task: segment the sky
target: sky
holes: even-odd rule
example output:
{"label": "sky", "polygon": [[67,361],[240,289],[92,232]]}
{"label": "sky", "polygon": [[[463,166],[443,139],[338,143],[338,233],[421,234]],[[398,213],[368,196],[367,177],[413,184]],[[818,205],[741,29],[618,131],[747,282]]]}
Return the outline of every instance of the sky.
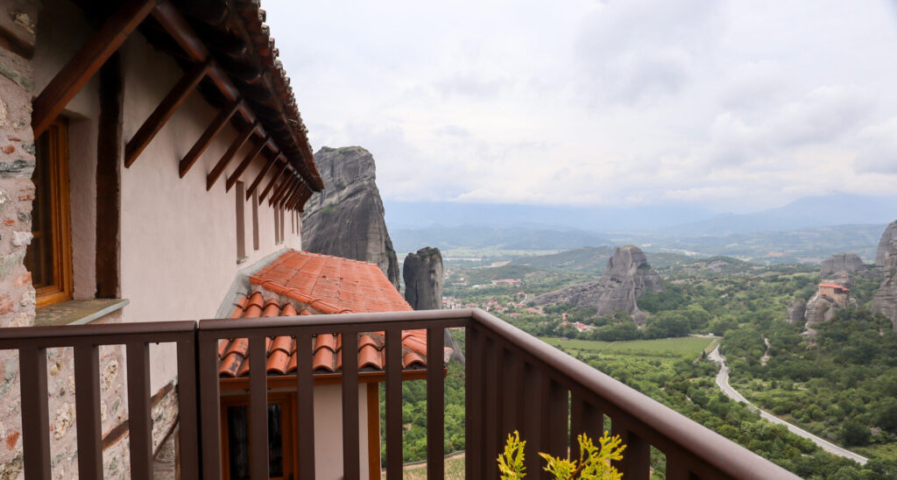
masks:
{"label": "sky", "polygon": [[377,163],[377,182],[384,200],[591,206],[693,205],[723,211],[749,211],[778,206],[798,198],[835,192],[882,196],[897,196],[897,0],[828,1],[629,0],[509,1],[325,1],[265,0],[262,4],[314,148],[359,145],[371,151]]}

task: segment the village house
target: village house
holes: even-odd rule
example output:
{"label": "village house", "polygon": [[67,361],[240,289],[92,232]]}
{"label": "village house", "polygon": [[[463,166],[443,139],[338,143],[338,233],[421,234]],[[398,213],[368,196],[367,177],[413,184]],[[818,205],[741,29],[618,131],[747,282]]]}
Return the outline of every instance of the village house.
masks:
{"label": "village house", "polygon": [[[324,189],[286,71],[257,0],[6,0],[0,3],[0,402],[0,478],[153,478],[156,473],[183,479],[380,478],[379,383],[385,383],[385,454],[388,479],[402,478],[402,381],[426,378],[427,475],[443,478],[445,375],[445,329],[464,329],[466,442],[465,471],[468,478],[497,478],[496,456],[509,431],[519,430],[533,450],[563,456],[578,433],[600,438],[607,416],[627,447],[624,459],[614,462],[627,479],[649,479],[652,446],[666,454],[668,478],[796,478],[788,472],[643,395],[478,309],[413,311],[375,265],[302,252],[301,210],[311,195]],[[544,478],[538,455],[527,454],[527,469],[534,478]]]}
{"label": "village house", "polygon": [[820,297],[826,298],[832,300],[837,305],[841,307],[846,307],[849,302],[849,289],[843,286],[837,284],[821,283],[818,286],[818,293]]}

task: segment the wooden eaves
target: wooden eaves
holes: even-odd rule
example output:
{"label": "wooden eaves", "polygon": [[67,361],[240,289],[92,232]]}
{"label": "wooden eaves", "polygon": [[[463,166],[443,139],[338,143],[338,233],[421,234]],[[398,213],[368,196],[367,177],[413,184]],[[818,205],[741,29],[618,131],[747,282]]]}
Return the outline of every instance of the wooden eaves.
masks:
{"label": "wooden eaves", "polygon": [[[260,139],[226,182],[226,190],[230,189],[254,160],[261,155],[266,163],[247,192],[247,199],[255,192],[268,171],[281,160],[282,165],[262,193],[262,200],[281,177],[286,176],[269,202],[273,205],[275,197],[291,208],[297,189],[320,191],[324,185],[317,171],[289,84],[276,57],[277,51],[263,24],[264,12],[253,2],[236,0],[233,10],[229,0],[207,0],[199,2],[178,2],[178,6],[171,0],[128,0],[122,3],[111,0],[104,5],[114,4],[114,13],[105,20],[94,35],[35,99],[32,120],[35,135],[39,136],[99,69],[139,26],[149,40],[177,58],[186,71],[132,138],[128,140],[125,150],[125,166],[130,167],[192,91],[199,89],[210,103],[221,105],[220,112],[180,163],[178,172],[183,177],[229,121],[241,132],[207,177],[207,188],[211,189],[243,145],[255,135]],[[212,32],[210,24],[225,28],[234,35],[206,34],[215,51],[210,51],[194,28]],[[258,59],[255,50],[248,55],[252,43],[265,43]],[[92,2],[81,0],[82,7],[95,13],[99,7]],[[232,55],[241,57],[242,63],[233,61]],[[262,59],[275,67],[263,65]],[[191,21],[181,14],[185,10]]]}

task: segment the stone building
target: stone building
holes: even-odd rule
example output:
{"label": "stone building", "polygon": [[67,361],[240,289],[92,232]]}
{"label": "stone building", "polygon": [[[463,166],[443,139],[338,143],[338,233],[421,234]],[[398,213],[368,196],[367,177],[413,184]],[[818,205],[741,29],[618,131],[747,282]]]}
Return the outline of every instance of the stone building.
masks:
{"label": "stone building", "polygon": [[818,285],[818,295],[831,301],[840,307],[844,307],[848,305],[849,297],[849,289],[843,286],[836,284],[822,283]]}

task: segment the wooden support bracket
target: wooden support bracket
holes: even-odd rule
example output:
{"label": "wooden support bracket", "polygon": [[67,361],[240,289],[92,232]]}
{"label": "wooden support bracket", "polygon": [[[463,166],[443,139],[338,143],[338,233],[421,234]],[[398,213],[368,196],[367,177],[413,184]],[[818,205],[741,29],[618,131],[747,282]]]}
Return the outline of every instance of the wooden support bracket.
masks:
{"label": "wooden support bracket", "polygon": [[193,92],[209,71],[211,65],[209,61],[196,64],[188,70],[184,74],[126,145],[125,154],[125,167],[130,167],[136,160],[145,148],[187,98],[189,94]]}
{"label": "wooden support bracket", "polygon": [[268,138],[265,138],[252,148],[235,170],[231,176],[227,178],[226,185],[226,191],[229,191],[238,180],[251,163],[262,151],[267,143]]}
{"label": "wooden support bracket", "polygon": [[271,179],[265,188],[260,195],[259,202],[263,202],[269,192],[286,170],[288,165],[286,161],[284,163]]}
{"label": "wooden support bracket", "polygon": [[266,174],[270,169],[279,159],[284,158],[282,154],[278,154],[275,158],[271,160],[267,163],[258,174],[255,179],[250,186],[246,193],[246,199],[248,200],[256,190],[260,184]]}
{"label": "wooden support bracket", "polygon": [[211,189],[238,151],[242,148],[252,135],[258,129],[258,124],[256,123],[249,126],[235,138],[232,144],[212,170],[207,177],[207,191]]}
{"label": "wooden support bracket", "polygon": [[39,137],[63,110],[72,98],[77,95],[86,84],[107,60],[125,41],[136,28],[155,8],[158,0],[130,0],[119,8],[86,43],[76,55],[56,75],[33,102],[32,123],[35,138]]}
{"label": "wooden support bracket", "polygon": [[217,136],[228,122],[238,110],[242,100],[238,98],[221,110],[200,138],[194,145],[185,157],[180,161],[179,168],[180,177],[183,178],[205,150]]}

